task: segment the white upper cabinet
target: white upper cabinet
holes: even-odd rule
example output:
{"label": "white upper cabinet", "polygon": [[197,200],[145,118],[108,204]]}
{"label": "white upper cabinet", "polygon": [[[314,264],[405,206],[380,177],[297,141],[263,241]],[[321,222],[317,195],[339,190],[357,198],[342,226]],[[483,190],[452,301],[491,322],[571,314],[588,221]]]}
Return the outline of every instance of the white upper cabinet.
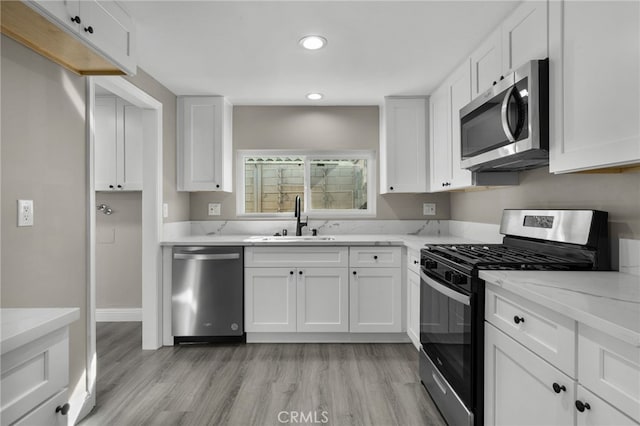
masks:
{"label": "white upper cabinet", "polygon": [[459,110],[471,101],[471,80],[470,59],[466,59],[433,94],[431,98],[431,104],[430,127],[432,131],[430,144],[431,160],[431,192],[446,191],[454,189],[461,189],[472,185],[472,176],[470,171],[461,168],[460,123]]}
{"label": "white upper cabinet", "polygon": [[640,164],[640,3],[635,1],[629,2],[559,2],[551,2],[549,11],[550,101],[550,172],[559,173]]}
{"label": "white upper cabinet", "polygon": [[178,142],[177,156],[178,180],[177,185],[179,191],[217,191],[232,192],[232,118],[233,106],[222,96],[198,97],[178,97]]}
{"label": "white upper cabinet", "polygon": [[142,155],[143,143],[142,110],[114,96],[96,97],[95,106],[95,187],[96,191],[124,190],[133,191],[142,190]]}
{"label": "white upper cabinet", "polygon": [[528,62],[537,59],[543,59],[548,57],[548,20],[547,16],[548,6],[547,1],[524,1],[513,13],[504,20],[500,26],[481,43],[471,55],[472,99],[484,92],[509,73]]}
{"label": "white upper cabinet", "polygon": [[502,76],[530,61],[537,59],[544,59],[548,57],[548,1],[524,1],[502,24]]}
{"label": "white upper cabinet", "polygon": [[494,82],[497,82],[502,72],[502,34],[499,28],[492,34],[471,54],[472,97],[475,97],[491,87]]}
{"label": "white upper cabinet", "polygon": [[135,23],[125,10],[115,1],[80,0],[31,0],[26,2],[29,6],[84,42],[108,60],[116,65],[128,74],[135,75],[137,68],[137,62],[135,48]]}
{"label": "white upper cabinet", "polygon": [[383,112],[381,134],[381,184],[380,193],[422,193],[429,191],[428,176],[428,146],[427,133],[428,99],[424,97],[386,97]]}

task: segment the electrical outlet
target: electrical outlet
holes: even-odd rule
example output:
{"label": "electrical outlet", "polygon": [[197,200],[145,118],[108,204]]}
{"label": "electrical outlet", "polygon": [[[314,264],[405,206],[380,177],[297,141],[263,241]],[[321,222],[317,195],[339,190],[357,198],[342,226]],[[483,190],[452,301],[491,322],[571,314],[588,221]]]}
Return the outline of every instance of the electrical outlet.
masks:
{"label": "electrical outlet", "polygon": [[423,215],[427,216],[431,216],[436,215],[436,204],[434,203],[423,203]]}
{"label": "electrical outlet", "polygon": [[34,221],[34,217],[33,200],[18,200],[17,217],[18,215],[18,226],[21,227],[33,226]]}
{"label": "electrical outlet", "polygon": [[208,206],[208,215],[211,216],[220,216],[221,214],[221,204],[219,203],[209,203]]}
{"label": "electrical outlet", "polygon": [[168,203],[163,203],[163,218],[168,218],[169,214],[169,208]]}

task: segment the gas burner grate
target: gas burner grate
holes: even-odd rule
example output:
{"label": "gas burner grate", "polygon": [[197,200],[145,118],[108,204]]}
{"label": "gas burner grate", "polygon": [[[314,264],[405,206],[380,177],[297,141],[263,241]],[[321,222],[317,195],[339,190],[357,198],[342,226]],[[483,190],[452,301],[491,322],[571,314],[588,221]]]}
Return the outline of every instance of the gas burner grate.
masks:
{"label": "gas burner grate", "polygon": [[575,259],[557,256],[517,247],[495,244],[471,244],[461,245],[428,245],[426,250],[456,263],[479,269],[503,269],[507,270],[520,269],[533,269],[537,270],[556,269],[589,269],[593,266],[590,261],[582,259]]}

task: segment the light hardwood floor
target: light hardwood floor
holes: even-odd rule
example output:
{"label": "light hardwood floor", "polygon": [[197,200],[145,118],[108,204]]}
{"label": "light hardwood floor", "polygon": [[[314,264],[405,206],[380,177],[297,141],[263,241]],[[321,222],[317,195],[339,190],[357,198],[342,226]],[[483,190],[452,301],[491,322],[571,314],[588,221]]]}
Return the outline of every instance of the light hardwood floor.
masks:
{"label": "light hardwood floor", "polygon": [[98,368],[96,409],[80,424],[84,426],[99,425],[252,425],[313,424],[344,425],[440,425],[446,424],[418,379],[418,353],[411,344],[241,344],[193,345],[162,348],[156,351],[141,351],[141,323],[97,323]]}

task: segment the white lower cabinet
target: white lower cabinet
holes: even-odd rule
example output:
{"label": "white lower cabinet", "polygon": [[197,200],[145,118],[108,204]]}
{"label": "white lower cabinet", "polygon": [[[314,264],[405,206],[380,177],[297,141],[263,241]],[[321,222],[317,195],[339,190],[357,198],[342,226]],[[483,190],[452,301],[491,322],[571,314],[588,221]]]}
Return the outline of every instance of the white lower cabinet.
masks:
{"label": "white lower cabinet", "polygon": [[245,268],[245,331],[250,332],[296,332],[296,313],[296,268]]}
{"label": "white lower cabinet", "polygon": [[347,332],[349,328],[349,311],[348,247],[250,247],[245,249],[245,331],[250,332]]}
{"label": "white lower cabinet", "polygon": [[576,424],[579,426],[599,426],[604,425],[627,426],[637,426],[638,424],[602,399],[597,396],[586,389],[582,385],[578,385],[577,390],[577,401],[580,401],[582,407],[584,407],[583,411],[577,411],[577,420]]}
{"label": "white lower cabinet", "polygon": [[347,332],[349,328],[349,305],[348,301],[349,295],[349,283],[347,268],[304,268],[298,270],[296,287],[297,295],[297,332]]}
{"label": "white lower cabinet", "polygon": [[401,274],[399,268],[352,268],[350,286],[350,332],[398,332],[402,331],[401,316]]}
{"label": "white lower cabinet", "polygon": [[[514,340],[490,324],[485,322],[485,425],[573,425],[575,381]],[[556,383],[558,393],[553,389]]]}
{"label": "white lower cabinet", "polygon": [[485,425],[639,425],[640,419],[640,349],[524,298],[487,283],[485,322],[485,386]]}
{"label": "white lower cabinet", "polygon": [[420,276],[411,270],[407,271],[407,333],[412,342],[417,349],[420,349]]}

